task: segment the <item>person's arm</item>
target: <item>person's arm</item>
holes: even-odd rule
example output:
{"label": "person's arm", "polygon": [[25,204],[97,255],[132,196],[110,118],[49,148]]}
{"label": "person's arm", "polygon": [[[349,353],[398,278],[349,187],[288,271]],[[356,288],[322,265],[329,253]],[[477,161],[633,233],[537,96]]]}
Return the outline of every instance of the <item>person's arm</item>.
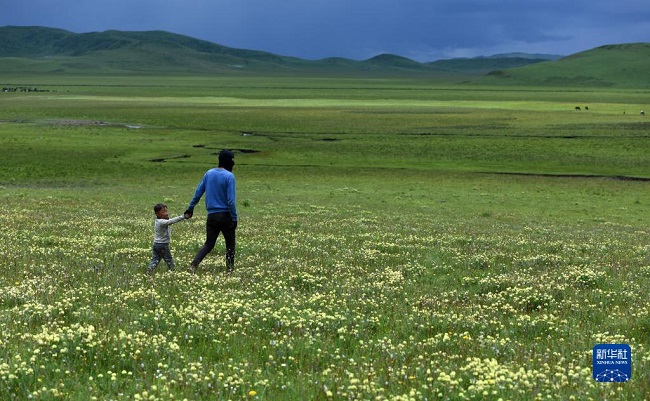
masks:
{"label": "person's arm", "polygon": [[187,209],[184,214],[185,218],[191,218],[193,214],[193,210],[205,192],[205,181],[206,177],[204,176],[200,183],[198,185],[196,189],[195,193],[193,197],[189,203]]}
{"label": "person's arm", "polygon": [[238,218],[236,207],[236,184],[234,174],[228,182],[227,195],[227,203],[231,217],[234,222],[237,222]]}

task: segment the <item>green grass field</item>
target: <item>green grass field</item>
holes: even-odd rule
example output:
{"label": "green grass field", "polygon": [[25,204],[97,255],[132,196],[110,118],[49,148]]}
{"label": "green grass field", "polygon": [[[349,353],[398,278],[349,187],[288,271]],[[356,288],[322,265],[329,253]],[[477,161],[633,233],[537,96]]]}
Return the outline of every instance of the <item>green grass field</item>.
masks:
{"label": "green grass field", "polygon": [[[639,114],[647,105],[647,92],[629,89],[589,89],[452,85],[423,79],[383,79],[188,77],[72,77],[30,76],[2,84],[41,88],[37,93],[0,93],[0,224],[0,399],[86,399],[427,400],[617,400],[646,399],[650,393],[650,278],[649,185],[650,117]],[[222,239],[196,275],[159,266],[153,277],[145,276],[153,232],[153,204],[165,201],[172,217],[183,212],[204,172],[215,165],[218,150],[235,149],[239,215],[236,272],[225,276]],[[592,377],[592,348],[601,342],[631,345],[633,377],[626,383],[598,383]],[[200,204],[193,219],[173,226],[172,249],[178,267],[186,267],[203,241],[205,212]]]}

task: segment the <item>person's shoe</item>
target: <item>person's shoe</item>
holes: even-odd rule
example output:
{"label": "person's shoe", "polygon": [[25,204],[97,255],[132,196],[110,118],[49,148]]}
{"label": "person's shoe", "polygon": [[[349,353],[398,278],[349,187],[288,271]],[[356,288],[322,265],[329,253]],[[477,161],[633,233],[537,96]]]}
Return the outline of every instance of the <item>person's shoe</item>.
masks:
{"label": "person's shoe", "polygon": [[190,264],[188,268],[188,272],[192,274],[196,274],[197,268],[195,265],[191,264]]}
{"label": "person's shoe", "polygon": [[153,269],[151,269],[147,268],[145,274],[149,276],[152,276],[153,274]]}

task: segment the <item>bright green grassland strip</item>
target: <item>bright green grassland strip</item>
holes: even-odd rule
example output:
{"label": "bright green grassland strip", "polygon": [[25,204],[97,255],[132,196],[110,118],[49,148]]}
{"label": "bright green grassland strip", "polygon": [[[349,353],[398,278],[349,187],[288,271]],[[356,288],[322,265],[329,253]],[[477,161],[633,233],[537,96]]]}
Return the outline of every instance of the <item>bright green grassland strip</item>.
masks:
{"label": "bright green grassland strip", "polygon": [[[293,98],[281,98],[259,99],[213,96],[192,97],[188,96],[180,97],[175,97],[99,96],[77,95],[55,95],[41,98],[48,101],[83,102],[92,102],[100,105],[117,103],[123,105],[131,103],[146,107],[195,106],[247,107],[284,108],[332,108],[369,107],[420,108],[423,113],[428,110],[435,111],[439,109],[499,109],[533,111],[575,111],[575,101],[566,103],[534,100],[527,101],[523,100],[434,100],[394,99],[390,98],[382,99],[348,99],[319,97],[315,99]],[[626,110],[635,112],[644,108],[643,104],[635,104],[603,103],[591,103],[591,114],[621,114]]]}
{"label": "bright green grassland strip", "polygon": [[[263,95],[271,100],[255,100],[264,91],[227,80],[237,104],[218,105],[191,92],[180,96],[174,87],[188,82],[179,79],[155,96],[138,94],[151,88],[127,87],[137,99],[125,100],[113,86],[87,88],[71,87],[71,94],[0,97],[4,117],[0,122],[0,191],[0,399],[373,399],[513,399],[644,399],[649,394],[650,272],[648,182],[616,179],[612,176],[648,177],[648,123],[641,115],[614,111],[619,103],[631,110],[640,104],[637,93],[611,93],[600,100],[612,109],[588,113],[562,109],[590,93],[558,94],[558,111],[544,92],[519,93],[531,99],[506,107],[475,107],[470,104],[503,104],[501,91],[437,88],[460,103],[436,103],[429,111],[411,83],[390,82],[402,91],[400,101],[381,100],[397,93],[385,83],[363,83],[336,93],[342,103],[318,100],[325,83],[294,81],[306,102],[293,103],[299,93],[274,80],[255,81],[258,86],[285,88]],[[239,213],[237,271],[225,277],[221,240],[198,274],[170,273],[162,263],[152,279],[142,274],[150,256],[154,203],[166,201],[173,216],[183,212],[196,184],[222,147],[236,149]],[[633,379],[626,384],[596,383],[591,376],[591,351],[595,343],[629,343],[633,350]],[[194,220],[173,225],[172,249],[179,268],[187,265],[202,242],[205,214],[199,206]]]}

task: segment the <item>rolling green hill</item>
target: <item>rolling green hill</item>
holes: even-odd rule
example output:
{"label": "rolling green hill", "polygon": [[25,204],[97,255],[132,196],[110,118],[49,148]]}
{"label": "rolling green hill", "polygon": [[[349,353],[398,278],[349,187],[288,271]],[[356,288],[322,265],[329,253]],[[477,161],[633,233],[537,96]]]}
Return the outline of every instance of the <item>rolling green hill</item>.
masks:
{"label": "rolling green hill", "polygon": [[361,61],[333,57],[320,60],[308,60],[283,56],[261,51],[232,48],[202,40],[163,31],[127,32],[114,30],[79,34],[55,28],[0,26],[0,71],[3,75],[46,74],[68,75],[139,74],[173,75],[184,74],[290,75],[345,76],[398,76],[435,78],[455,82],[471,82],[480,84],[501,85],[603,87],[633,87],[646,88],[650,86],[650,43],[639,43],[604,46],[566,57],[515,53],[487,57],[463,58],[422,63],[393,54],[383,54]]}
{"label": "rolling green hill", "polygon": [[108,31],[79,34],[57,29],[38,27],[2,27],[0,33],[0,70],[6,72],[53,72],[57,73],[112,72],[148,72],[159,73],[163,72],[176,73],[183,72],[202,73],[212,73],[224,70],[252,67],[284,66],[303,63],[299,59],[279,56],[265,52],[231,48],[181,35],[161,31],[139,32]]}
{"label": "rolling green hill", "polygon": [[549,61],[519,68],[503,69],[493,71],[477,82],[489,84],[501,84],[543,86],[613,87],[650,88],[650,43],[632,43],[630,44],[608,45],[575,54],[556,61]]}

